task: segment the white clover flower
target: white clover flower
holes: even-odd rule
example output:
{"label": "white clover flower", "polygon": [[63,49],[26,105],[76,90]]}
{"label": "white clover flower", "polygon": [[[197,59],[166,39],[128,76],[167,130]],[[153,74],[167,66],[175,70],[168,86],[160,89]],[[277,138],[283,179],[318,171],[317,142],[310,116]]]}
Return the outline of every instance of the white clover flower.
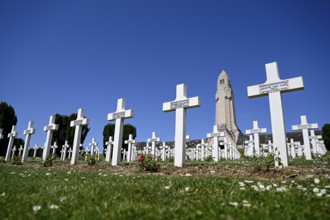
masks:
{"label": "white clover flower", "polygon": [[40,205],[36,205],[32,207],[33,211],[36,212],[40,210],[41,208],[41,206]]}
{"label": "white clover flower", "polygon": [[285,181],[280,182],[284,184],[288,182]]}
{"label": "white clover flower", "polygon": [[185,191],[187,191],[187,193],[190,189],[190,187],[185,187]]}
{"label": "white clover flower", "polygon": [[242,187],[241,186],[240,190],[246,190],[246,188]]}
{"label": "white clover flower", "polygon": [[273,184],[273,187],[277,187],[278,185],[277,184]]}
{"label": "white clover flower", "polygon": [[58,209],[59,207],[60,206],[56,205],[53,204],[49,206],[49,209]]}
{"label": "white clover flower", "polygon": [[66,197],[64,196],[62,197],[60,197],[60,202],[64,202],[62,201],[66,200]]}
{"label": "white clover flower", "polygon": [[270,190],[272,187],[273,186],[270,185],[266,186],[266,190]]}
{"label": "white clover flower", "polygon": [[46,173],[46,176],[50,176],[52,174],[50,173]]}
{"label": "white clover flower", "polygon": [[247,203],[244,203],[243,206],[246,207],[251,207],[251,204]]}
{"label": "white clover flower", "polygon": [[323,188],[330,189],[330,185],[328,185]]}
{"label": "white clover flower", "polygon": [[99,176],[103,174],[102,173],[98,173]]}
{"label": "white clover flower", "polygon": [[297,185],[298,190],[299,189],[304,188],[300,185]]}
{"label": "white clover flower", "polygon": [[238,206],[238,203],[236,202],[229,202],[229,205],[236,206]]}
{"label": "white clover flower", "polygon": [[108,176],[106,175],[108,174],[103,174],[104,177]]}
{"label": "white clover flower", "polygon": [[7,194],[4,192],[0,195],[3,197]]}
{"label": "white clover flower", "polygon": [[284,187],[280,187],[275,189],[277,190],[275,191],[280,192],[287,192],[287,189]]}
{"label": "white clover flower", "polygon": [[321,181],[317,178],[315,178],[314,181],[315,184],[319,184],[320,182]]}
{"label": "white clover flower", "polygon": [[245,183],[254,183],[254,181],[250,180],[244,180]]}
{"label": "white clover flower", "polygon": [[319,192],[321,193],[316,193],[316,196],[321,197],[323,196],[323,193]]}
{"label": "white clover flower", "polygon": [[168,186],[163,187],[167,190],[168,190],[172,187]]}
{"label": "white clover flower", "polygon": [[321,189],[320,192],[324,194],[326,194],[326,189]]}
{"label": "white clover flower", "polygon": [[85,177],[81,177],[81,179],[85,179]]}
{"label": "white clover flower", "polygon": [[246,185],[242,182],[238,182],[238,183],[240,187],[244,187]]}
{"label": "white clover flower", "polygon": [[307,188],[304,187],[300,189],[303,191],[307,191]]}
{"label": "white clover flower", "polygon": [[69,174],[73,173],[71,171],[67,171],[67,174],[71,175]]}
{"label": "white clover flower", "polygon": [[313,192],[315,193],[319,193],[319,189],[317,188],[313,188]]}
{"label": "white clover flower", "polygon": [[68,179],[64,179],[64,181],[68,181]]}

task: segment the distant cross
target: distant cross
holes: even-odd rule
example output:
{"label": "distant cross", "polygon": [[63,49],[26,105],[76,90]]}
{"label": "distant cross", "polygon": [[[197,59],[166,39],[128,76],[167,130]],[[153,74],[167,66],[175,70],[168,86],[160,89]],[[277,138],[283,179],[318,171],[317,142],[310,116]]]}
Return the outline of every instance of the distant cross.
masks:
{"label": "distant cross", "polygon": [[68,158],[70,161],[72,153],[72,149],[70,148],[69,147],[68,154]]}
{"label": "distant cross", "polygon": [[164,162],[166,159],[166,149],[169,147],[165,145],[167,144],[164,142],[163,142],[161,147],[162,151],[161,155],[163,155],[161,157]]}
{"label": "distant cross", "polygon": [[36,143],[33,149],[34,149],[33,156],[33,158],[36,158],[37,151],[39,147],[38,146]]}
{"label": "distant cross", "polygon": [[116,112],[108,114],[108,120],[111,121],[115,120],[115,125],[114,144],[112,160],[112,166],[116,166],[120,163],[121,157],[122,142],[123,134],[124,119],[133,118],[134,114],[133,110],[126,110],[125,107],[125,103],[126,105],[125,99],[122,98],[117,100],[117,108]]}
{"label": "distant cross", "polygon": [[208,145],[206,144],[204,139],[201,139],[201,143],[196,145],[199,147],[201,147],[201,160],[204,160],[205,158],[205,147]]}
{"label": "distant cross", "polygon": [[15,145],[12,150],[11,158],[12,160],[15,155],[15,151],[17,150]]}
{"label": "distant cross", "polygon": [[95,155],[94,154],[95,149],[98,145],[98,144],[95,140],[95,138],[92,138],[92,142],[90,143],[89,144],[90,148],[91,146],[91,156]]}
{"label": "distant cross", "polygon": [[13,125],[12,128],[11,132],[8,135],[9,140],[6,154],[5,160],[7,163],[10,159],[10,155],[14,141],[15,137],[17,136],[16,127],[17,126]]}
{"label": "distant cross", "polygon": [[265,128],[259,128],[258,125],[258,121],[253,121],[253,129],[247,130],[246,129],[246,134],[253,134],[254,136],[254,143],[255,151],[257,156],[261,156],[260,152],[260,148],[259,135],[261,133],[266,133],[267,131],[267,129]]}
{"label": "distant cross", "polygon": [[230,143],[231,142],[228,142],[226,137],[224,137],[224,141],[219,143],[221,144],[219,145],[223,145],[224,147],[224,157],[227,161],[228,157],[228,150]]}
{"label": "distant cross", "polygon": [[[248,88],[248,96],[251,98],[269,95],[270,111],[272,128],[273,136],[273,140],[274,148],[277,148],[279,152],[279,156],[284,167],[288,167],[288,156],[286,144],[286,137],[284,116],[283,112],[282,99],[282,93],[300,90],[304,88],[303,81],[302,77],[298,77],[285,80],[281,80],[279,77],[278,67],[276,62],[266,64],[266,69],[267,79],[266,83],[258,85],[250,86]],[[274,165],[278,166],[277,161]]]}
{"label": "distant cross", "polygon": [[268,153],[273,153],[272,147],[273,145],[271,141],[272,140],[268,140],[268,143],[264,144],[264,147],[267,148],[268,148]]}
{"label": "distant cross", "polygon": [[185,163],[186,153],[186,110],[188,108],[199,107],[201,104],[200,98],[198,97],[187,98],[187,86],[184,84],[180,84],[176,86],[176,98],[174,101],[163,103],[163,111],[166,112],[172,111],[176,111],[175,134],[175,151],[174,166],[179,167],[183,167]]}
{"label": "distant cross", "polygon": [[58,130],[58,124],[55,124],[55,114],[54,116],[50,116],[49,124],[46,126],[44,126],[44,132],[47,132],[47,135],[45,145],[44,144],[42,159],[45,160],[49,154],[50,149],[52,140],[53,131]]}
{"label": "distant cross", "polygon": [[154,159],[156,156],[156,143],[161,141],[162,140],[158,137],[156,137],[156,132],[152,132],[152,137],[147,140],[150,144],[151,142],[151,154]]}
{"label": "distant cross", "polygon": [[71,165],[73,165],[77,164],[78,160],[78,156],[81,143],[81,139],[82,127],[88,125],[89,123],[89,119],[85,117],[84,116],[84,111],[81,107],[79,110],[78,108],[78,112],[76,120],[70,122],[70,127],[75,127],[75,131],[74,138],[72,156],[71,161]]}
{"label": "distant cross", "polygon": [[27,159],[28,155],[29,147],[30,143],[31,135],[35,133],[35,129],[33,127],[33,123],[34,122],[30,121],[29,120],[28,127],[24,132],[25,137],[26,135],[24,146],[22,160],[21,160],[23,164],[26,159]]}
{"label": "distant cross", "polygon": [[309,139],[311,140],[313,148],[313,153],[315,154],[320,153],[318,147],[318,140],[323,138],[322,137],[321,135],[315,135],[315,131],[313,130],[309,131],[311,132]]}
{"label": "distant cross", "polygon": [[107,146],[106,155],[106,161],[109,162],[110,162],[110,156],[112,148],[113,142],[113,138],[114,137],[110,136],[109,137],[108,143],[107,141],[105,144]]}
{"label": "distant cross", "polygon": [[219,132],[218,130],[218,126],[216,125],[214,125],[212,133],[208,133],[207,136],[209,138],[213,137],[212,157],[213,157],[215,162],[218,162],[219,160],[219,138],[225,136],[225,133],[223,132]]}
{"label": "distant cross", "polygon": [[1,127],[0,130],[0,139],[4,139],[2,138],[4,137],[2,133],[3,133],[3,129]]}
{"label": "distant cross", "polygon": [[56,142],[55,141],[52,147],[51,145],[52,151],[52,156],[54,159],[56,151],[56,150],[58,147]]}
{"label": "distant cross", "polygon": [[67,140],[66,140],[64,145],[62,147],[63,151],[63,155],[62,160],[65,160],[66,158],[67,153],[67,149],[70,147]]}
{"label": "distant cross", "polygon": [[131,162],[132,160],[132,146],[135,142],[135,140],[133,138],[133,134],[129,134],[129,139],[127,140],[125,140],[125,144],[128,144],[128,150],[126,160],[127,162]]}
{"label": "distant cross", "polygon": [[318,128],[318,124],[316,123],[312,124],[308,124],[307,121],[306,115],[303,115],[299,118],[301,118],[301,124],[299,125],[294,125],[292,126],[292,130],[302,130],[304,143],[304,153],[307,161],[312,159],[310,145],[309,139],[309,135],[308,130],[310,129],[314,129]]}
{"label": "distant cross", "polygon": [[246,140],[244,143],[246,144],[245,149],[244,155],[247,156],[253,156],[254,152],[253,153],[253,148],[254,144],[253,135],[249,135],[249,140]]}
{"label": "distant cross", "polygon": [[294,160],[296,158],[295,145],[297,144],[295,144],[293,139],[290,139],[290,143],[286,144],[288,145],[288,149],[292,150],[289,152],[291,152],[291,156]]}
{"label": "distant cross", "polygon": [[20,148],[18,150],[19,152],[18,157],[21,157],[22,156],[23,146],[24,145],[20,145]]}

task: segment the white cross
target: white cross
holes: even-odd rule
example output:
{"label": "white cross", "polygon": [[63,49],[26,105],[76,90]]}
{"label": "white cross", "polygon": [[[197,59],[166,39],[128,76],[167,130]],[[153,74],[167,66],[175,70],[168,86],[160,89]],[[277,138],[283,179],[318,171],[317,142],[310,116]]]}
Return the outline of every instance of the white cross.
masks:
{"label": "white cross", "polygon": [[204,160],[205,156],[205,147],[208,145],[206,144],[204,139],[201,139],[201,143],[196,145],[199,147],[201,147],[201,160]]}
{"label": "white cross", "polygon": [[268,147],[268,153],[273,153],[272,147],[273,145],[271,141],[272,140],[268,140],[268,143],[263,145],[265,146],[263,147]]}
{"label": "white cross", "polygon": [[300,115],[301,120],[301,124],[299,125],[294,125],[292,126],[292,130],[302,130],[304,143],[304,153],[307,161],[312,159],[310,146],[308,130],[310,129],[314,129],[318,128],[318,124],[316,123],[312,124],[308,124],[306,115],[302,115],[301,117]]}
{"label": "white cross", "polygon": [[260,148],[259,137],[259,133],[266,133],[267,131],[267,129],[265,128],[259,128],[258,125],[258,121],[253,121],[253,129],[247,130],[246,129],[246,134],[253,134],[254,136],[254,143],[255,151],[257,156],[260,156]]}
{"label": "white cross", "polygon": [[1,127],[0,129],[0,139],[3,139],[3,135],[2,132],[3,134],[3,129]]}
{"label": "white cross", "polygon": [[58,147],[56,142],[55,141],[52,147],[51,145],[52,151],[52,157],[54,158],[56,151],[56,150]]}
{"label": "white cross", "polygon": [[253,153],[253,148],[254,144],[253,135],[249,135],[249,140],[246,140],[244,143],[246,144],[244,154],[246,156],[253,156],[254,152]]}
{"label": "white cross", "polygon": [[127,162],[131,162],[132,160],[132,144],[136,143],[135,142],[135,140],[133,138],[133,134],[129,134],[129,139],[127,140],[125,140],[125,144],[128,144],[128,150],[126,160]]}
{"label": "white cross", "polygon": [[26,160],[28,156],[28,152],[29,148],[31,135],[35,133],[35,129],[33,127],[33,123],[34,122],[30,121],[29,120],[28,127],[24,132],[25,137],[26,135],[24,146],[22,160],[21,160],[23,164],[25,160]]}
{"label": "white cross", "polygon": [[90,148],[91,146],[91,156],[95,155],[94,154],[94,150],[95,152],[94,147],[95,149],[98,145],[98,144],[95,140],[95,138],[92,138],[92,142],[90,143],[89,144]]}
{"label": "white cross", "polygon": [[69,159],[71,159],[72,149],[70,147],[68,153],[69,153],[68,158]]}
{"label": "white cross", "polygon": [[20,145],[20,148],[18,150],[19,152],[18,157],[21,157],[23,149],[23,145]]}
{"label": "white cross", "polygon": [[84,111],[81,107],[80,109],[78,109],[77,119],[73,121],[70,122],[70,127],[75,127],[75,132],[74,136],[73,149],[71,161],[71,165],[77,164],[80,145],[81,140],[82,126],[90,124],[89,123],[89,119],[85,117],[84,116]]}
{"label": "white cross", "polygon": [[13,125],[12,128],[11,132],[8,135],[9,139],[6,155],[5,160],[6,162],[10,160],[10,155],[14,141],[15,137],[17,136],[16,127],[17,126]]}
{"label": "white cross", "polygon": [[295,144],[293,139],[290,139],[290,143],[287,144],[289,149],[291,150],[291,156],[294,160],[296,158],[295,147],[296,144]]}
{"label": "white cross", "polygon": [[120,163],[121,157],[121,153],[122,143],[123,133],[124,119],[133,118],[134,114],[133,110],[125,110],[125,105],[126,103],[124,98],[122,98],[117,100],[117,108],[116,112],[108,114],[108,121],[116,120],[115,121],[115,125],[114,144],[112,160],[112,166],[116,166]]}
{"label": "white cross", "polygon": [[38,149],[39,148],[37,144],[35,144],[34,149],[33,158],[36,158],[36,154]]}
{"label": "white cross", "polygon": [[175,134],[175,153],[174,166],[179,167],[183,167],[185,162],[186,154],[185,156],[186,142],[186,109],[188,108],[199,107],[201,104],[200,98],[198,97],[187,98],[187,86],[184,84],[180,84],[176,86],[176,98],[174,101],[163,103],[163,111],[166,112],[172,111],[176,111]]}
{"label": "white cross", "polygon": [[219,137],[224,137],[225,135],[225,133],[223,132],[219,132],[218,129],[217,125],[214,125],[213,127],[213,131],[212,133],[208,133],[207,136],[209,138],[213,137],[212,157],[213,157],[215,162],[218,162],[219,160]]}
{"label": "white cross", "polygon": [[64,145],[62,147],[63,151],[63,155],[62,160],[65,160],[66,159],[67,149],[68,148],[70,147],[67,140],[66,140]]}
{"label": "white cross", "polygon": [[168,147],[168,145],[167,147],[165,142],[163,142],[161,147],[162,151],[162,160],[165,161],[166,159],[166,150]]}
{"label": "white cross", "polygon": [[313,130],[309,131],[311,132],[311,134],[309,138],[309,140],[310,138],[312,143],[313,149],[313,153],[315,154],[320,153],[318,147],[318,143],[317,143],[319,139],[322,139],[322,136],[320,135],[315,135],[315,131]]}
{"label": "white cross", "polygon": [[152,137],[147,140],[149,144],[150,142],[152,146],[150,147],[152,147],[151,150],[151,154],[154,159],[156,156],[156,143],[161,141],[161,139],[157,137],[156,136],[156,132],[152,132]]}
{"label": "white cross", "polygon": [[106,156],[106,161],[109,162],[110,162],[110,158],[111,150],[113,142],[113,138],[114,137],[110,136],[108,142],[105,143],[106,147],[107,145]]}
{"label": "white cross", "polygon": [[[266,71],[267,79],[266,83],[258,85],[250,86],[247,88],[248,92],[248,97],[252,98],[256,97],[265,96],[269,95],[270,111],[272,128],[273,136],[273,140],[274,148],[278,149],[280,155],[281,161],[284,167],[288,166],[288,159],[286,143],[286,137],[284,116],[283,112],[282,99],[282,93],[294,91],[303,89],[304,87],[303,81],[302,77],[298,77],[285,80],[281,80],[279,77],[278,67],[276,62],[266,64]],[[278,166],[277,161],[274,166]]]}
{"label": "white cross", "polygon": [[12,150],[11,158],[12,160],[15,154],[16,149],[17,150],[15,145]]}
{"label": "white cross", "polygon": [[45,144],[43,150],[43,154],[42,159],[45,160],[49,154],[50,149],[52,140],[53,131],[58,130],[58,124],[55,124],[55,115],[51,116],[50,115],[49,124],[46,126],[44,126],[44,132],[47,132],[47,135]]}
{"label": "white cross", "polygon": [[224,157],[227,161],[228,157],[228,148],[230,144],[230,142],[228,142],[226,137],[224,137],[224,141],[219,143],[221,144],[219,145],[223,145],[224,147]]}

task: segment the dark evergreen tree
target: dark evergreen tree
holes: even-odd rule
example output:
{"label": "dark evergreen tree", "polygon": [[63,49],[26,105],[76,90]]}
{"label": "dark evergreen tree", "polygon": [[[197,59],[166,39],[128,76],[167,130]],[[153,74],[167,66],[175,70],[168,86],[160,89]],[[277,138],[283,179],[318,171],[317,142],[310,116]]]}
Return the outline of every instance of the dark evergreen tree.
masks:
{"label": "dark evergreen tree", "polygon": [[329,151],[330,151],[330,124],[324,124],[324,126],[322,128],[322,134],[326,149]]}
{"label": "dark evergreen tree", "polygon": [[[53,132],[53,137],[51,145],[55,142],[56,142],[58,147],[56,150],[56,154],[59,155],[63,145],[64,145],[66,140],[67,140],[70,147],[72,147],[74,138],[75,128],[76,127],[70,127],[70,122],[76,120],[77,116],[77,113],[74,113],[68,116],[66,115],[55,114],[55,124],[58,124],[59,126],[58,130]],[[81,139],[81,143],[83,144],[88,133],[90,129],[89,127],[83,125],[82,130]]]}
{"label": "dark evergreen tree", "polygon": [[7,149],[9,140],[8,135],[9,132],[10,134],[12,127],[12,126],[17,124],[17,116],[16,116],[14,108],[6,103],[7,102],[1,102],[0,105],[0,128],[1,128],[4,130],[2,131],[3,139],[0,139],[0,156],[5,156]]}

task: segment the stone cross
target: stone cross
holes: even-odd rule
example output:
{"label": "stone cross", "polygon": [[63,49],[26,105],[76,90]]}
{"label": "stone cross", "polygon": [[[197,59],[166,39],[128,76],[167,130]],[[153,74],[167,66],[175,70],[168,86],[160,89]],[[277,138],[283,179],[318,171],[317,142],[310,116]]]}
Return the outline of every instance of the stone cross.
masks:
{"label": "stone cross", "polygon": [[29,148],[31,135],[35,133],[35,129],[33,127],[33,123],[34,122],[30,121],[29,120],[28,127],[24,132],[25,137],[26,135],[24,146],[22,159],[21,160],[23,164],[26,159],[27,159],[28,155]]}
{"label": "stone cross", "polygon": [[90,148],[91,146],[91,156],[95,155],[94,154],[95,149],[98,145],[98,144],[95,140],[95,138],[92,138],[92,142],[90,143],[89,144]]}
{"label": "stone cross", "polygon": [[253,148],[254,144],[253,135],[249,135],[249,140],[246,140],[244,143],[246,144],[245,149],[244,155],[247,156],[252,156],[254,155]]}
{"label": "stone cross", "polygon": [[6,162],[10,160],[10,155],[14,141],[15,137],[17,136],[16,127],[17,126],[13,125],[12,128],[11,132],[8,135],[9,140],[8,145],[8,146],[5,159]]}
{"label": "stone cross", "polygon": [[296,153],[295,148],[296,144],[295,144],[293,139],[291,137],[290,142],[289,144],[288,142],[288,147],[291,151],[291,156],[294,160],[296,157]]}
{"label": "stone cross", "polygon": [[4,129],[0,128],[0,139],[3,139],[3,133],[2,135],[3,130]]}
{"label": "stone cross", "polygon": [[72,151],[71,147],[70,149],[69,147],[68,155],[68,159],[71,159]]}
{"label": "stone cross", "polygon": [[122,140],[123,136],[123,131],[124,119],[133,118],[134,114],[133,110],[126,110],[125,107],[125,103],[126,105],[125,99],[122,98],[117,100],[117,108],[116,112],[108,114],[108,120],[111,121],[115,120],[115,125],[114,144],[112,160],[112,166],[116,166],[120,163],[121,157]]}
{"label": "stone cross", "polygon": [[246,130],[246,134],[253,134],[254,138],[254,143],[255,151],[257,156],[260,156],[260,146],[259,137],[259,133],[266,133],[267,131],[267,129],[265,128],[259,128],[258,125],[258,121],[253,121],[253,128],[254,129]]}
{"label": "stone cross", "polygon": [[56,151],[56,150],[58,147],[56,142],[55,141],[52,147],[51,145],[52,151],[52,157],[54,158]]}
{"label": "stone cross", "polygon": [[[276,62],[265,64],[266,67],[267,81],[263,84],[251,86],[247,87],[248,93],[248,97],[253,98],[255,97],[266,96],[268,95],[269,99],[271,120],[273,136],[273,140],[274,148],[277,148],[279,152],[279,156],[284,167],[288,167],[288,159],[286,141],[286,137],[284,116],[282,102],[282,93],[294,91],[303,89],[304,87],[303,81],[302,77],[298,77],[284,80],[281,80],[279,77],[278,67]],[[278,166],[277,161],[274,166]]]}
{"label": "stone cross", "polygon": [[318,143],[317,143],[319,139],[322,139],[322,136],[320,135],[315,135],[315,131],[313,130],[309,131],[311,132],[309,139],[311,140],[313,148],[313,153],[315,154],[320,153],[318,147]]}
{"label": "stone cross", "polygon": [[33,158],[36,158],[37,151],[39,147],[38,146],[36,143],[33,149],[34,149],[33,156]]}
{"label": "stone cross", "polygon": [[301,124],[299,125],[294,125],[292,126],[292,130],[302,130],[304,143],[304,153],[307,161],[312,159],[311,154],[311,152],[309,138],[308,130],[310,129],[314,129],[318,128],[318,124],[316,123],[312,124],[308,124],[307,121],[306,115],[303,115],[299,118],[301,118]]}
{"label": "stone cross", "polygon": [[128,144],[128,149],[126,161],[129,162],[133,161],[132,160],[132,144],[136,143],[135,142],[135,140],[133,138],[133,134],[129,134],[129,139],[127,140],[125,140],[125,144]]}
{"label": "stone cross", "polygon": [[21,157],[22,156],[23,146],[24,145],[20,145],[20,148],[18,150],[19,152],[18,157]]}
{"label": "stone cross", "polygon": [[104,159],[108,162],[110,162],[110,156],[112,148],[113,141],[113,137],[111,136],[109,136],[109,138],[108,142],[105,143],[105,145],[107,146],[106,155],[106,159]]}
{"label": "stone cross", "polygon": [[176,111],[175,134],[175,151],[174,166],[179,167],[183,167],[185,162],[186,154],[185,156],[186,148],[186,109],[188,108],[199,107],[201,104],[200,98],[198,97],[187,98],[187,86],[184,84],[180,84],[176,86],[176,98],[174,101],[163,103],[163,111],[166,112],[172,111]]}
{"label": "stone cross", "polygon": [[156,132],[152,132],[152,137],[147,140],[150,144],[151,142],[152,147],[151,145],[151,154],[154,159],[156,156],[156,143],[161,141],[162,140],[158,137],[156,137]]}
{"label": "stone cross", "polygon": [[16,149],[17,150],[15,145],[12,150],[11,158],[12,160],[15,154]]}
{"label": "stone cross", "polygon": [[47,132],[46,142],[45,143],[43,151],[42,159],[45,160],[49,154],[50,149],[52,140],[53,131],[58,130],[58,124],[55,124],[55,114],[54,116],[50,116],[49,124],[46,126],[44,126],[44,132]]}
{"label": "stone cross", "polygon": [[213,137],[212,157],[213,157],[215,162],[218,162],[219,160],[219,137],[224,137],[225,135],[225,133],[223,132],[219,132],[218,130],[218,126],[216,125],[214,125],[212,133],[208,133],[207,136],[209,138]]}
{"label": "stone cross", "polygon": [[161,148],[162,150],[161,157],[164,162],[166,159],[166,149],[169,147],[165,145],[167,144],[164,142],[163,141]]}
{"label": "stone cross", "polygon": [[75,120],[70,122],[70,127],[75,127],[75,131],[74,138],[72,156],[71,161],[71,165],[73,165],[77,164],[78,160],[78,157],[81,139],[82,127],[89,124],[89,119],[85,117],[84,116],[84,111],[81,107],[80,109],[78,109],[77,119]]}
{"label": "stone cross", "polygon": [[63,152],[62,160],[65,160],[66,158],[67,152],[67,148],[69,148],[70,147],[67,140],[66,140],[64,145],[62,146]]}
{"label": "stone cross", "polygon": [[205,147],[207,146],[207,142],[206,144],[204,139],[201,139],[201,143],[196,145],[199,147],[201,147],[201,160],[204,160],[205,156]]}

